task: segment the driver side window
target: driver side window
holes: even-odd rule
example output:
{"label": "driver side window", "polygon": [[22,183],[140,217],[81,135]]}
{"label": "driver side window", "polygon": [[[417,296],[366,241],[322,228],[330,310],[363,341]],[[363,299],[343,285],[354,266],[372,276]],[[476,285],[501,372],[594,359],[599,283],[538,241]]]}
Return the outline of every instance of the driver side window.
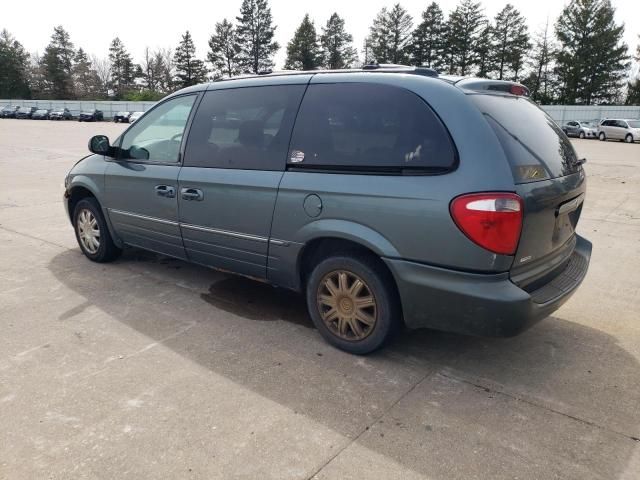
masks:
{"label": "driver side window", "polygon": [[169,162],[178,162],[182,136],[192,107],[197,95],[185,95],[167,101],[152,110],[135,123],[125,134],[120,147],[120,158],[146,161]]}

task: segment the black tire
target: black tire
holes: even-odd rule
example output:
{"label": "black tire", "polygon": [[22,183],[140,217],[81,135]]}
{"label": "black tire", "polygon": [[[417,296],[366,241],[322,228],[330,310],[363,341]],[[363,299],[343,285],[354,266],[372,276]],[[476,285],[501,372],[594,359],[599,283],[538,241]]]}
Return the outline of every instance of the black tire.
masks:
{"label": "black tire", "polygon": [[[360,355],[372,352],[380,348],[389,341],[402,323],[400,306],[394,280],[379,259],[366,255],[345,253],[329,257],[319,261],[312,271],[306,283],[306,297],[308,311],[316,327],[327,342],[336,347],[349,353]],[[346,339],[333,332],[323,319],[318,301],[325,278],[339,271],[349,272],[363,282],[365,291],[373,297],[375,302],[375,322],[363,339]],[[353,332],[353,327],[347,327]]]}
{"label": "black tire", "polygon": [[[92,261],[100,263],[104,263],[112,261],[119,257],[122,252],[114,243],[107,226],[100,206],[97,200],[92,197],[88,197],[79,201],[74,208],[73,219],[73,225],[77,241],[83,254]],[[80,237],[79,216],[83,211],[89,211],[93,216],[97,222],[99,235],[99,246],[95,252],[88,250]]]}
{"label": "black tire", "polygon": [[599,135],[599,140],[602,141],[606,141],[606,136],[604,132],[600,132]]}
{"label": "black tire", "polygon": [[625,142],[628,143],[633,143],[634,141],[633,136],[631,134],[627,134],[625,137]]}

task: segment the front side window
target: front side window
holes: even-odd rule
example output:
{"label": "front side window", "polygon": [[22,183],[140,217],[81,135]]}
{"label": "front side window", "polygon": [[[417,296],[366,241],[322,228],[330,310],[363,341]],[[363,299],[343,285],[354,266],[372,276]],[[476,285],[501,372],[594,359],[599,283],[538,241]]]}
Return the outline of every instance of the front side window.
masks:
{"label": "front side window", "polygon": [[414,93],[397,87],[373,84],[344,83],[310,85],[303,100],[293,133],[288,160],[290,166],[350,170],[386,171],[415,170],[438,172],[449,170],[454,166],[456,159],[455,148],[448,133],[440,120],[424,101]]}
{"label": "front side window", "polygon": [[305,85],[281,85],[277,86],[245,87],[209,91],[205,95],[194,118],[185,154],[185,166],[213,168],[260,170],[283,170],[292,128],[298,106],[305,88]]}
{"label": "front side window", "polygon": [[120,158],[145,161],[164,162],[170,163],[179,161],[179,154],[183,133],[193,104],[197,96],[192,94],[171,99],[163,103],[152,110],[143,118],[134,124],[125,134],[120,147],[121,151]]}

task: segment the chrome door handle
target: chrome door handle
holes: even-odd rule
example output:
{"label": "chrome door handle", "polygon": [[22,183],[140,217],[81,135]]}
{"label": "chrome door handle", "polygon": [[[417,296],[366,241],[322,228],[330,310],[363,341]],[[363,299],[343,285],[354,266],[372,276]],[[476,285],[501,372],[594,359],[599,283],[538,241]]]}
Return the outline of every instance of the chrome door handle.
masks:
{"label": "chrome door handle", "polygon": [[175,198],[176,194],[176,192],[175,187],[166,185],[159,185],[155,187],[156,194],[163,197],[170,198]]}
{"label": "chrome door handle", "polygon": [[191,188],[187,187],[181,189],[181,195],[182,199],[190,201],[202,201],[204,198],[204,193],[200,190],[195,188]]}

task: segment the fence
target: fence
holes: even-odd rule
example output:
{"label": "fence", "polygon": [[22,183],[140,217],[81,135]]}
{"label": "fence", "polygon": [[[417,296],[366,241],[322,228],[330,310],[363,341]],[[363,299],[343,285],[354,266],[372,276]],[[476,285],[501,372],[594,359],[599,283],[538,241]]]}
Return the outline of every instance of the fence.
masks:
{"label": "fence", "polygon": [[55,110],[57,109],[68,108],[73,116],[78,116],[81,111],[90,111],[94,109],[102,110],[105,118],[113,118],[114,114],[119,111],[146,111],[153,106],[156,102],[138,102],[116,101],[73,101],[51,100],[0,100],[0,108],[6,105],[17,106],[25,106],[29,107],[33,106],[38,108]]}
{"label": "fence", "polygon": [[[0,107],[5,105],[24,106],[34,106],[38,108],[49,109],[68,108],[75,117],[82,111],[97,109],[103,111],[105,118],[112,118],[117,111],[147,111],[155,102],[98,101],[67,101],[45,100],[0,100]],[[640,118],[640,106],[577,106],[550,105],[541,107],[558,123],[563,124],[569,120],[586,121],[598,121],[604,118]]]}
{"label": "fence", "polygon": [[555,105],[541,106],[556,122],[561,125],[571,120],[578,121],[598,121],[605,118],[619,118],[640,119],[640,106],[575,106]]}

